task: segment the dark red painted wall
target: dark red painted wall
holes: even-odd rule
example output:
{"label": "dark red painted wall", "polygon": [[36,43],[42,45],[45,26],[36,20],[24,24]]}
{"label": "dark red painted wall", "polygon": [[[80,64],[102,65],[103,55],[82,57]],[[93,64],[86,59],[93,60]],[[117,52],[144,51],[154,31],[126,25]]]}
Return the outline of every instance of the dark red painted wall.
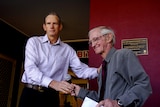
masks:
{"label": "dark red painted wall", "polygon": [[[116,34],[116,43],[115,47],[117,48],[121,48],[121,41],[122,39],[143,38],[148,38],[148,47],[149,53],[148,55],[144,55],[138,56],[139,59],[147,73],[150,77],[153,93],[149,98],[145,104],[144,107],[156,107],[160,106],[160,61],[159,63],[160,57],[160,26],[160,1],[158,0],[133,0],[135,1],[127,0],[90,0],[90,29],[96,26],[103,25],[109,26],[114,29],[114,30]],[[92,66],[98,67],[101,62],[101,58],[99,55],[95,55],[93,50],[90,47],[89,52],[89,65]],[[91,82],[90,80],[90,89],[94,89],[97,90],[97,86],[95,85],[96,81],[92,80]]]}

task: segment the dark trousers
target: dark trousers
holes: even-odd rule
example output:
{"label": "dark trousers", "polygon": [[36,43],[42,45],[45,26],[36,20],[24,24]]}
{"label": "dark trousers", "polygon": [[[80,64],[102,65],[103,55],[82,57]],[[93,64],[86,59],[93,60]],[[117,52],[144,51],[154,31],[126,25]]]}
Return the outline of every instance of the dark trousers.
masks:
{"label": "dark trousers", "polygon": [[59,107],[59,93],[56,91],[52,89],[47,88],[43,91],[45,92],[40,92],[37,90],[32,89],[30,88],[24,87],[24,89],[23,89],[19,104],[19,107]]}

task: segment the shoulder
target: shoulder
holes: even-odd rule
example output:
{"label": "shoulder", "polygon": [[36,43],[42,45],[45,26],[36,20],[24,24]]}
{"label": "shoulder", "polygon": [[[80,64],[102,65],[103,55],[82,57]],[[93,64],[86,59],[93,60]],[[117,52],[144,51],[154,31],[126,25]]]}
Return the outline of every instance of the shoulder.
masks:
{"label": "shoulder", "polygon": [[43,36],[33,36],[29,38],[28,37],[27,44],[25,44],[31,46],[29,45],[34,46],[35,46],[40,43],[41,44],[43,40]]}
{"label": "shoulder", "polygon": [[135,53],[132,51],[133,50],[122,48],[124,49],[117,49],[114,54],[114,57],[117,57],[121,59],[126,58],[132,57],[136,57]]}
{"label": "shoulder", "polygon": [[66,48],[72,50],[74,50],[70,45],[64,42],[61,42],[61,45]]}
{"label": "shoulder", "polygon": [[133,51],[129,49],[123,48],[124,49],[119,49],[114,53],[124,55],[130,54],[133,54]]}
{"label": "shoulder", "polygon": [[44,36],[33,36],[29,38],[28,41],[28,42],[41,41],[42,41],[42,40]]}
{"label": "shoulder", "polygon": [[29,37],[28,41],[32,41],[38,39],[40,37],[36,36],[32,36],[30,37]]}

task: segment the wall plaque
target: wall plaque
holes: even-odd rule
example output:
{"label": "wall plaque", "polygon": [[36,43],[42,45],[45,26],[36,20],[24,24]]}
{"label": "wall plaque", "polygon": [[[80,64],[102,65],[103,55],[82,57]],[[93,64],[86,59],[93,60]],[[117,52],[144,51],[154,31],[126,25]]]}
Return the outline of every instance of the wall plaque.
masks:
{"label": "wall plaque", "polygon": [[130,49],[137,55],[148,55],[148,42],[147,38],[137,38],[133,39],[123,39],[121,42],[121,47],[124,48]]}

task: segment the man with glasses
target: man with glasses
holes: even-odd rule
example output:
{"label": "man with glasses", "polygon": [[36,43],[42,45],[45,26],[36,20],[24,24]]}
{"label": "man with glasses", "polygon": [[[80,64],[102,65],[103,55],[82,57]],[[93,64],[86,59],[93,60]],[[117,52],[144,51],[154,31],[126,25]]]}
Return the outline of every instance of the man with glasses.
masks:
{"label": "man with glasses", "polygon": [[[79,87],[78,85],[74,85],[75,87],[74,93],[71,94],[74,96],[76,96],[82,99],[84,99],[86,96],[98,102],[97,107],[103,107],[101,106],[108,107],[141,107],[145,102],[149,96],[152,92],[152,90],[149,77],[143,68],[138,59],[132,51],[128,49],[116,49],[114,48],[115,40],[115,35],[113,30],[104,26],[99,26],[89,31],[89,44],[93,49],[96,54],[100,54],[103,59],[103,62],[105,62],[105,74],[101,74],[103,70],[100,71],[98,78],[98,87],[99,85],[98,93],[94,91],[90,91]],[[103,81],[103,76],[105,76],[105,78]]]}

